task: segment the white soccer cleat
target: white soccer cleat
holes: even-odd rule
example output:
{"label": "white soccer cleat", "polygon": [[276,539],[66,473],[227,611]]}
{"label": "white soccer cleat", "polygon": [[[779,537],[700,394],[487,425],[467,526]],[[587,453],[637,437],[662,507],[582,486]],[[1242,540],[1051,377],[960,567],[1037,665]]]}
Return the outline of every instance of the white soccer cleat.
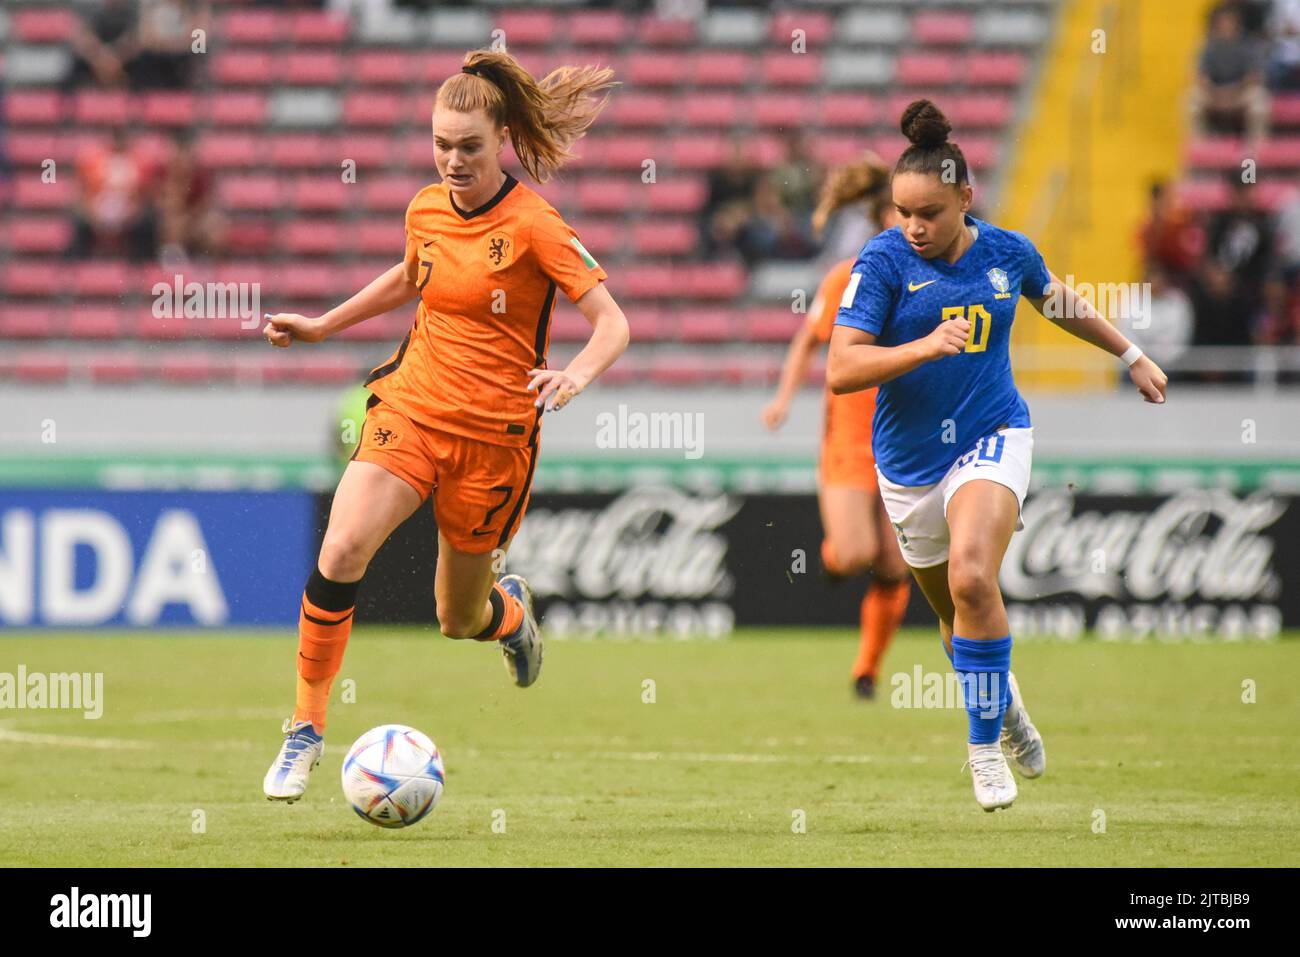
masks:
{"label": "white soccer cleat", "polygon": [[309,773],[318,764],[323,753],[323,737],[316,734],[310,720],[294,724],[291,719],[286,719],[283,726],[285,739],[279,753],[264,778],[264,792],[269,800],[280,800],[291,804],[303,795],[307,786]]}
{"label": "white soccer cleat", "polygon": [[532,594],[528,583],[521,576],[511,574],[500,579],[500,584],[505,591],[519,601],[523,608],[524,619],[516,637],[499,640],[507,671],[518,687],[528,687],[537,680],[542,666],[544,647],[541,632],[534,615]]}
{"label": "white soccer cleat", "polygon": [[969,744],[968,764],[971,768],[975,795],[978,803],[987,812],[1009,807],[1017,798],[1017,787],[1009,766],[997,744]]}
{"label": "white soccer cleat", "polygon": [[1000,736],[1001,749],[1015,770],[1026,778],[1038,778],[1044,773],[1046,764],[1045,752],[1041,736],[1027,714],[1014,674],[1008,673],[1008,682],[1011,696],[1004,718]]}

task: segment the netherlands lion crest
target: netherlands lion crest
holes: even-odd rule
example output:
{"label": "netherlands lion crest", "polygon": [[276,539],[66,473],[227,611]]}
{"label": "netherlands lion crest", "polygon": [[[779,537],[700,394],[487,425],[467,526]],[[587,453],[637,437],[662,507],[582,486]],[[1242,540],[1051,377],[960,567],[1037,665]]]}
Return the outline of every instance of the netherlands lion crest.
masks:
{"label": "netherlands lion crest", "polygon": [[495,271],[509,265],[513,260],[513,245],[511,237],[507,233],[499,231],[491,234],[487,237],[487,261],[490,269]]}

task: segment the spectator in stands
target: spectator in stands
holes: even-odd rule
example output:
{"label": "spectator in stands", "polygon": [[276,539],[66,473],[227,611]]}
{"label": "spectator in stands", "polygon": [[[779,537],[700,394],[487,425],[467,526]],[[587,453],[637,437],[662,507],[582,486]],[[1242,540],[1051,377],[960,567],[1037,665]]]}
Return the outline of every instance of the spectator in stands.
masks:
{"label": "spectator in stands", "polygon": [[779,188],[781,201],[794,217],[807,223],[807,234],[811,242],[811,215],[815,207],[824,172],[812,157],[808,148],[805,134],[800,130],[790,130],[784,138],[785,157],[772,173]]}
{"label": "spectator in stands", "polygon": [[723,164],[708,174],[708,192],[701,214],[701,242],[703,253],[708,257],[715,257],[726,252],[737,251],[741,232],[753,215],[753,201],[759,178],[759,172],[751,159],[749,145],[743,137],[732,137],[730,158]]}
{"label": "spectator in stands", "polygon": [[743,226],[738,237],[738,248],[747,265],[751,267],[766,259],[807,259],[816,252],[816,244],[812,238],[808,218],[797,216],[784,204],[777,180],[770,174],[761,177],[755,192],[750,218]]}
{"label": "spectator in stands", "polygon": [[1270,23],[1272,46],[1269,74],[1269,86],[1276,90],[1300,90],[1300,0],[1276,0]]}
{"label": "spectator in stands", "polygon": [[1199,132],[1238,133],[1244,130],[1250,143],[1258,142],[1266,135],[1269,113],[1269,99],[1262,82],[1257,42],[1244,35],[1239,14],[1234,7],[1219,7],[1212,15],[1210,36],[1200,56],[1197,80],[1191,96],[1192,123]]}
{"label": "spectator in stands", "polygon": [[1148,314],[1140,315],[1136,309],[1126,309],[1117,324],[1129,339],[1139,345],[1174,381],[1180,377],[1177,367],[1180,359],[1192,343],[1195,323],[1192,303],[1188,295],[1173,282],[1168,272],[1156,263],[1147,270],[1146,281],[1150,294],[1150,308]]}
{"label": "spectator in stands", "polygon": [[73,55],[72,65],[65,82],[65,89],[72,89],[94,82],[106,87],[126,83],[128,66],[135,54],[136,28],[136,9],[133,0],[104,0],[94,10],[83,13],[74,25],[70,39]]}
{"label": "spectator in stands", "polygon": [[79,195],[74,220],[74,241],[68,252],[76,258],[88,258],[98,253],[119,253],[124,249],[135,261],[145,261],[153,256],[156,245],[156,215],[150,199],[150,164],[140,155],[129,148],[123,131],[117,128],[108,147],[94,146],[78,159]]}
{"label": "spectator in stands", "polygon": [[1264,288],[1273,266],[1275,228],[1272,216],[1256,204],[1256,185],[1244,183],[1235,171],[1227,176],[1232,198],[1227,208],[1212,217],[1207,228],[1206,257],[1214,266],[1227,272],[1232,279],[1243,318],[1253,323],[1264,304]]}
{"label": "spectator in stands", "polygon": [[1164,181],[1154,181],[1150,189],[1150,210],[1148,218],[1139,231],[1138,241],[1143,255],[1145,269],[1159,268],[1175,283],[1185,286],[1199,260],[1203,243],[1203,233],[1192,215],[1181,206],[1173,190]]}
{"label": "spectator in stands", "polygon": [[214,203],[214,185],[212,173],[200,164],[193,150],[191,136],[176,137],[173,151],[160,178],[159,199],[160,227],[162,247],[160,254],[164,264],[181,263],[194,256],[208,257],[214,254],[221,229],[219,216]]}
{"label": "spectator in stands", "polygon": [[138,52],[130,66],[131,84],[138,89],[187,87],[191,84],[196,57],[192,50],[194,31],[208,28],[209,14],[206,3],[194,0],[141,0],[137,36]]}

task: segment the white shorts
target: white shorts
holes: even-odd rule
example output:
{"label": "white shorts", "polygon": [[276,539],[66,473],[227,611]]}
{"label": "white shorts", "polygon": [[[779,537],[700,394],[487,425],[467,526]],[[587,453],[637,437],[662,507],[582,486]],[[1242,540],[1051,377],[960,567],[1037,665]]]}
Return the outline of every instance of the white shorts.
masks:
{"label": "white shorts", "polygon": [[[949,501],[957,489],[969,481],[983,479],[1002,484],[1014,492],[1021,508],[1028,489],[1033,447],[1032,428],[1003,428],[979,440],[973,447],[954,462],[942,479],[931,485],[912,487],[901,486],[891,482],[877,469],[881,497],[896,531],[905,562],[913,568],[928,568],[948,560],[950,536],[946,515]],[[1016,530],[1024,529],[1023,521],[1018,516]]]}

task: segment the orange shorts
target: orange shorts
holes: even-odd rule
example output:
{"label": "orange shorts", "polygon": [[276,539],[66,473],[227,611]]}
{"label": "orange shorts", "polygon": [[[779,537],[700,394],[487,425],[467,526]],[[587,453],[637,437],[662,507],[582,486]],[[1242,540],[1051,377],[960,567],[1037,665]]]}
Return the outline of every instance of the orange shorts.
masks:
{"label": "orange shorts", "polygon": [[371,398],[360,441],[351,459],[374,464],[409,483],[424,499],[432,495],[435,518],[439,531],[457,551],[479,554],[506,547],[519,527],[527,507],[537,454],[537,442],[525,447],[499,446],[419,424],[376,397]]}
{"label": "orange shorts", "polygon": [[837,443],[823,445],[819,461],[819,478],[821,485],[836,485],[862,489],[874,494],[878,491],[878,480],[875,468],[875,460],[869,445]]}

